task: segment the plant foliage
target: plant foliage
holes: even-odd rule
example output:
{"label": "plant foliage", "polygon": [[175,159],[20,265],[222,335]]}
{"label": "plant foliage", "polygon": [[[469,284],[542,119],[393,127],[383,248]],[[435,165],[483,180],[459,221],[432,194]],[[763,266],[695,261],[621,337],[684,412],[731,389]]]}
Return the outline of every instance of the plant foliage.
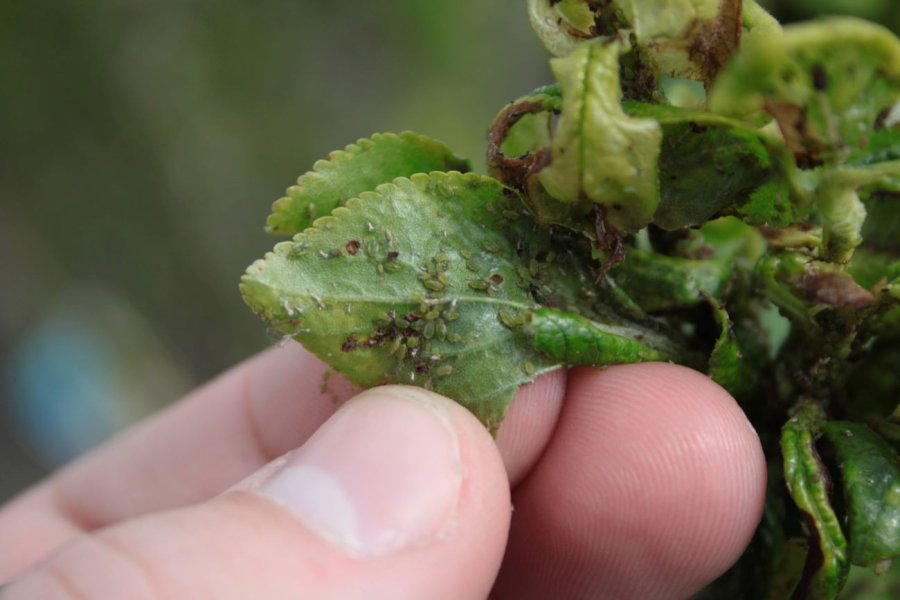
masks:
{"label": "plant foliage", "polygon": [[533,27],[552,54],[554,82],[504,106],[490,129],[487,151],[488,176],[465,173],[469,165],[438,142],[413,133],[375,135],[319,162],[274,204],[268,230],[295,236],[249,267],[240,284],[245,300],[269,325],[294,338],[353,381],[366,387],[391,382],[425,386],[458,400],[494,431],[518,387],[557,367],[665,360],[703,370],[738,399],[761,434],[773,475],[765,519],[744,558],[707,592],[732,597],[835,598],[857,566],[883,571],[900,552],[900,350],[900,40],[878,25],[851,18],[834,18],[782,27],[752,0],[528,0]]}

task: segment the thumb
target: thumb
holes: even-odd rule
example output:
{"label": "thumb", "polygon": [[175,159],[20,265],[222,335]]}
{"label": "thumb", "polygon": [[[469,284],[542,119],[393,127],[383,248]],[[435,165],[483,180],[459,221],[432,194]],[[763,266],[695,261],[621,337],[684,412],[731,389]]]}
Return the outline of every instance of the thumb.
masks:
{"label": "thumb", "polygon": [[300,448],[276,460],[234,488],[207,503],[131,520],[80,538],[6,589],[5,599],[32,598],[272,598],[425,598],[471,599],[487,597],[497,573],[506,543],[510,517],[509,485],[497,448],[487,432],[469,412],[446,398],[415,388],[389,386],[370,390],[347,402]]}

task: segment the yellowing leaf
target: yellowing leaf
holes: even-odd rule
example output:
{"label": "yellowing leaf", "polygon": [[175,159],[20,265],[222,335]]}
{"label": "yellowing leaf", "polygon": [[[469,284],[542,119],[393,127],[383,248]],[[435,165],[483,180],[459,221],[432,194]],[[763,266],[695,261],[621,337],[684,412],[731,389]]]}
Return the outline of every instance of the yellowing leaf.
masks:
{"label": "yellowing leaf", "polygon": [[607,223],[622,231],[635,232],[650,222],[659,201],[657,165],[662,134],[659,124],[654,119],[634,119],[625,114],[622,107],[619,83],[619,56],[627,45],[622,41],[600,39],[581,45],[568,56],[552,60],[551,67],[561,87],[563,100],[562,113],[553,142],[551,164],[537,175],[549,194],[559,201],[573,203],[587,200],[605,207]]}

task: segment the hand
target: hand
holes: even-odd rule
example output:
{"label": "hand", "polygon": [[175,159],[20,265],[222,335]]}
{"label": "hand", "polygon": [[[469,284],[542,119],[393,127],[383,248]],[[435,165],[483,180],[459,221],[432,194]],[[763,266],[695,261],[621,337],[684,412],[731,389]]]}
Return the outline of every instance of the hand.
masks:
{"label": "hand", "polygon": [[682,367],[658,363],[552,373],[520,391],[495,442],[469,412],[443,397],[414,388],[391,386],[368,391],[337,405],[331,395],[348,398],[354,394],[346,382],[334,376],[320,393],[326,366],[293,343],[246,362],[18,497],[0,510],[0,581],[14,580],[0,595],[3,599],[358,598],[474,599],[485,598],[677,598],[689,596],[727,569],[744,550],[762,513],[765,487],[765,463],[759,440],[735,401],[705,376]]}

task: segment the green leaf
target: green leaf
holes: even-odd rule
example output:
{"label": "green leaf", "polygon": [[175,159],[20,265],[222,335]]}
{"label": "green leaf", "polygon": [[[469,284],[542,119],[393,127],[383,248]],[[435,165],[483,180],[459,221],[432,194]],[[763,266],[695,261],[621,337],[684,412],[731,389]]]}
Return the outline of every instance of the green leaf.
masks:
{"label": "green leaf", "polygon": [[810,536],[810,549],[807,559],[807,567],[800,585],[807,593],[794,596],[829,599],[834,598],[844,585],[849,567],[847,559],[847,542],[829,499],[829,477],[815,447],[815,438],[823,417],[820,406],[811,404],[802,404],[782,428],[781,441],[785,479],[789,492],[795,503],[805,517]]}
{"label": "green leaf", "polygon": [[865,425],[858,423],[836,421],[826,423],[823,427],[824,435],[833,446],[842,476],[842,482],[849,522],[849,556],[852,563],[861,566],[870,566],[900,556],[900,457],[887,443]]}
{"label": "green leaf", "polygon": [[663,138],[659,160],[660,202],[653,220],[654,224],[669,230],[698,225],[719,214],[737,213],[750,224],[783,227],[805,218],[808,212],[808,200],[792,184],[795,167],[789,153],[781,142],[744,123],[715,114],[663,105],[640,103],[625,103],[626,112],[635,117],[656,119],[662,127]]}
{"label": "green leaf", "polygon": [[658,333],[634,325],[626,327],[601,324],[577,315],[547,308],[540,308],[531,315],[526,329],[534,338],[535,347],[551,359],[569,365],[603,365],[652,361],[669,361],[684,362],[689,360],[689,353]]}
{"label": "green leaf", "polygon": [[551,67],[562,89],[562,112],[554,138],[550,165],[538,173],[538,178],[550,195],[561,202],[576,203],[588,200],[605,208],[607,222],[615,229],[626,232],[635,232],[650,222],[659,201],[657,174],[657,163],[662,134],[659,125],[652,119],[635,119],[628,117],[622,109],[619,82],[619,56],[627,47],[623,41],[602,39],[580,45],[566,57],[552,60]]}
{"label": "green leaf", "polygon": [[883,162],[900,160],[900,105],[895,104],[889,111],[885,111],[876,117],[876,123],[864,147],[853,150],[846,160],[847,164],[864,166]]}
{"label": "green leaf", "polygon": [[353,381],[366,387],[389,382],[426,386],[461,402],[492,428],[499,423],[517,387],[560,364],[535,351],[521,326],[535,305],[528,288],[530,283],[522,278],[517,245],[527,243],[517,238],[514,225],[519,199],[494,179],[477,175],[431,173],[398,180],[352,200],[290,241],[278,244],[272,253],[250,266],[240,285],[246,302],[261,317],[283,333],[291,336]]}
{"label": "green leaf", "polygon": [[890,253],[900,259],[900,243],[896,232],[900,231],[900,193],[894,194],[887,194],[881,193],[870,196],[866,203],[867,216],[862,233],[865,247]]}
{"label": "green leaf", "polygon": [[334,209],[350,199],[398,177],[407,177],[417,173],[436,171],[469,171],[469,162],[453,154],[447,147],[437,141],[412,132],[398,134],[384,133],[360,140],[341,151],[332,152],[327,159],[316,162],[312,170],[301,176],[295,185],[287,189],[286,196],[274,203],[267,221],[267,232],[282,235],[294,235],[312,225],[316,218],[330,214]]}
{"label": "green leaf", "polygon": [[739,340],[734,332],[732,320],[723,306],[710,297],[709,302],[713,309],[715,320],[722,330],[709,357],[708,374],[713,380],[724,388],[733,396],[738,398],[752,388],[755,377],[743,355]]}
{"label": "green leaf", "polygon": [[900,41],[887,29],[861,20],[844,17],[827,19],[785,27],[783,35],[747,41],[715,82],[710,95],[710,109],[725,114],[743,116],[764,109],[776,119],[787,144],[802,168],[846,161],[853,149],[867,146],[872,132],[884,125],[885,119],[900,99]]}
{"label": "green leaf", "polygon": [[705,259],[690,259],[663,255],[632,247],[624,261],[609,273],[616,284],[644,309],[651,312],[698,305],[704,301],[703,293],[716,298],[720,298],[732,274],[732,267],[727,260]]}

